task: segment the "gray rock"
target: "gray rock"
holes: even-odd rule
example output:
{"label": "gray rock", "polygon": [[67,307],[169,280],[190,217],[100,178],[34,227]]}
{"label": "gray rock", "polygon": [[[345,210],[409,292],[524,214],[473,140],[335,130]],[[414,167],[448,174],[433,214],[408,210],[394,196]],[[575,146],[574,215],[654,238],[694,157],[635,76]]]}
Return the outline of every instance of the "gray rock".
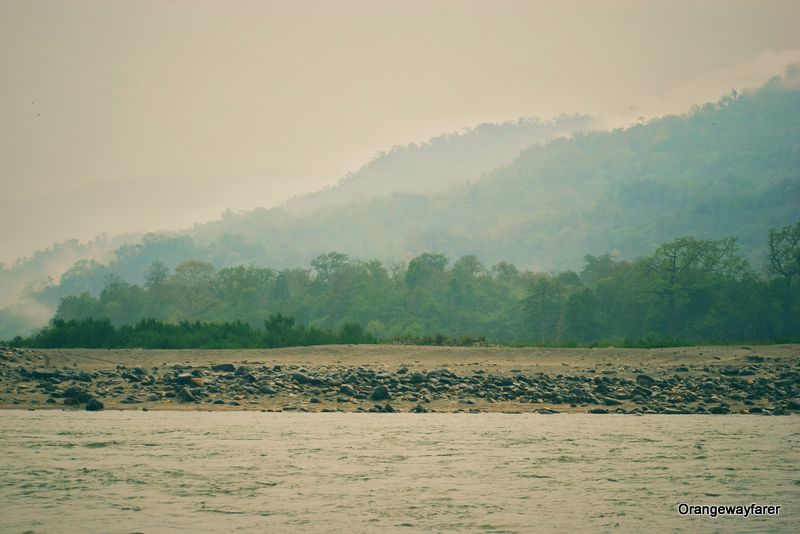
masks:
{"label": "gray rock", "polygon": [[426,376],[421,373],[417,372],[416,372],[411,375],[410,380],[411,384],[418,384],[422,383],[426,381]]}
{"label": "gray rock", "polygon": [[227,372],[232,373],[236,371],[236,366],[230,363],[225,363],[219,364],[212,366],[212,371],[219,372]]}
{"label": "gray rock", "polygon": [[177,397],[183,402],[193,402],[197,401],[197,399],[188,388],[183,388],[177,393]]}
{"label": "gray rock", "polygon": [[84,403],[89,401],[93,397],[89,393],[79,388],[75,387],[70,387],[63,392],[62,396],[66,399],[73,399],[77,403]]}
{"label": "gray rock", "polygon": [[640,374],[636,376],[636,383],[642,386],[649,387],[655,384],[656,380],[648,375],[644,374]]}
{"label": "gray rock", "polygon": [[345,395],[350,396],[355,396],[356,393],[354,388],[349,384],[342,384],[339,388],[339,392]]}
{"label": "gray rock", "polygon": [[594,392],[598,394],[603,394],[607,393],[611,391],[611,389],[607,384],[603,383],[602,383],[595,387]]}
{"label": "gray rock", "polygon": [[370,399],[374,401],[386,400],[386,399],[390,398],[390,394],[388,389],[385,385],[380,385],[375,387],[370,395]]}
{"label": "gray rock", "polygon": [[85,408],[88,411],[99,411],[104,409],[104,404],[98,400],[94,398],[90,398],[87,402]]}
{"label": "gray rock", "polygon": [[51,370],[38,368],[32,370],[28,373],[30,377],[36,378],[43,379],[59,377],[60,376],[60,372],[56,370]]}
{"label": "gray rock", "polygon": [[191,384],[194,377],[195,376],[190,373],[180,373],[182,374],[178,374],[175,378],[175,382],[179,384],[188,385],[186,384]]}
{"label": "gray rock", "polygon": [[309,382],[310,380],[308,376],[302,373],[298,372],[292,375],[293,380],[298,383],[301,384],[305,384]]}

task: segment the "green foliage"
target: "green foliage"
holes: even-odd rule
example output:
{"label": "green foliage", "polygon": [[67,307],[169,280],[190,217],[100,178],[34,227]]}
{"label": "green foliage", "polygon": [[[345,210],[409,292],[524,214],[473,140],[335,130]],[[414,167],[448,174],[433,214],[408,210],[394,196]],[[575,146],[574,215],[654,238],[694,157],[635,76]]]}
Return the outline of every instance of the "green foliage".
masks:
{"label": "green foliage", "polygon": [[785,226],[779,229],[770,229],[768,243],[768,264],[767,268],[769,275],[773,278],[776,292],[780,295],[782,319],[781,331],[784,336],[789,336],[797,326],[795,323],[800,315],[800,301],[797,297],[793,279],[800,278],[800,222],[792,226]]}
{"label": "green foliage", "polygon": [[195,260],[182,263],[172,273],[157,264],[149,268],[144,288],[109,276],[97,298],[85,293],[63,298],[51,326],[20,342],[31,346],[239,347],[274,347],[334,343],[372,343],[378,340],[414,343],[470,345],[490,343],[574,346],[603,344],[648,347],[701,342],[768,341],[800,339],[800,286],[789,283],[797,274],[799,225],[770,231],[771,266],[769,278],[759,278],[737,254],[737,239],[701,240],[684,236],[658,246],[652,253],[631,262],[606,255],[585,257],[583,270],[547,274],[521,271],[507,262],[487,269],[473,256],[462,257],[449,268],[446,255],[425,253],[389,270],[379,262],[353,260],[341,253],[326,253],[312,261],[312,269],[271,270],[248,266],[215,270],[210,264]]}
{"label": "green foliage", "polygon": [[[176,324],[163,322],[153,319],[144,319],[133,325],[114,327],[108,319],[92,319],[72,320],[54,319],[49,326],[29,338],[18,338],[12,341],[14,346],[45,348],[158,348],[165,349],[188,348],[215,348],[219,349],[281,347],[326,344],[375,343],[375,339],[361,330],[360,326],[348,324],[338,332],[295,326],[292,318],[280,316],[268,319],[266,332],[239,321],[218,323],[195,321],[184,321]],[[276,337],[269,326],[279,325],[280,337]]]}
{"label": "green foliage", "polygon": [[[433,251],[454,258],[474,254],[486,264],[508,261],[529,269],[578,269],[586,252],[597,255],[612,251],[629,260],[648,253],[659,244],[687,234],[702,240],[718,240],[730,235],[739,235],[742,256],[755,266],[763,265],[765,254],[764,236],[769,228],[795,223],[800,203],[800,150],[799,91],[774,80],[757,91],[730,95],[719,102],[699,107],[686,115],[661,118],[626,129],[581,133],[524,149],[513,162],[484,174],[481,178],[438,194],[402,192],[314,211],[259,210],[197,227],[193,235],[197,242],[212,248],[226,235],[237,235],[260,251],[251,260],[277,266],[306,264],[321,250],[335,249],[345,254],[391,261]],[[401,150],[391,156],[397,163],[405,157]]]}
{"label": "green foliage", "polygon": [[[571,323],[573,315],[535,319],[541,325],[528,332],[521,327],[526,308],[532,314],[536,303],[521,304],[525,275],[506,271],[511,264],[541,271],[580,269],[585,254],[630,262],[625,265],[588,267],[587,276],[603,276],[591,269],[632,270],[636,258],[651,253],[658,245],[691,234],[700,242],[718,241],[737,234],[738,254],[758,271],[771,261],[764,238],[769,228],[791,228],[800,213],[800,120],[800,92],[776,78],[757,91],[734,94],[680,116],[664,117],[621,130],[582,133],[534,146],[543,133],[585,131],[586,118],[561,118],[555,123],[482,126],[470,135],[438,138],[422,146],[399,148],[383,154],[333,188],[297,200],[292,207],[254,210],[195,227],[183,236],[146,235],[139,244],[98,243],[92,246],[66,242],[0,271],[0,297],[21,294],[31,277],[42,278],[54,264],[73,265],[57,282],[29,289],[37,301],[54,310],[62,298],[85,292],[97,299],[109,275],[145,289],[144,310],[125,307],[96,310],[115,324],[152,316],[166,321],[238,319],[258,326],[270,312],[294,315],[299,322],[337,328],[342,321],[380,321],[387,336],[439,331],[456,336],[472,328],[493,338],[519,342],[543,339],[534,329],[557,330],[583,340],[604,329],[606,313],[625,315],[635,336],[646,336],[655,317],[637,315],[614,299],[597,298],[591,309],[603,310]],[[773,265],[771,287],[783,317],[782,336],[789,336],[797,312],[794,291],[798,276],[780,274],[781,265]],[[700,293],[713,294],[715,288],[679,286],[694,282],[685,278],[672,289],[654,277],[651,296],[673,290],[675,310],[683,309],[689,290],[700,314]],[[449,258],[473,258],[449,270],[436,262]],[[775,230],[775,253],[785,249],[787,232]],[[581,298],[570,293],[560,305],[579,310]],[[113,258],[105,263],[81,259],[112,250]],[[631,292],[604,282],[592,291]],[[497,267],[473,276],[476,261]],[[201,291],[186,294],[186,286],[200,281]],[[379,258],[371,263],[354,261],[355,257]],[[669,311],[659,310],[660,320],[669,322]],[[407,267],[393,264],[401,258],[409,262]],[[411,318],[405,309],[415,309],[419,316]],[[441,182],[451,187],[435,193]],[[339,251],[319,257],[321,250]],[[399,282],[414,290],[404,293]],[[581,286],[592,285],[582,275]],[[398,267],[406,278],[394,276]],[[202,264],[183,265],[193,259]]]}

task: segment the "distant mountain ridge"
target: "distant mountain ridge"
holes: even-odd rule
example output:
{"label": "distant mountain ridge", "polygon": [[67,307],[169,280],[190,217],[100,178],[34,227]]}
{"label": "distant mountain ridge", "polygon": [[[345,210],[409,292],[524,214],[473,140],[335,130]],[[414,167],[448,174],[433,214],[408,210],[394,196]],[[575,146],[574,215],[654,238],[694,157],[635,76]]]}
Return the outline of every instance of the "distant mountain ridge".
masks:
{"label": "distant mountain ridge", "polygon": [[[522,150],[514,160],[485,173],[482,166],[452,163],[462,157],[467,163],[480,150],[464,148],[480,139],[489,144],[500,142],[505,127],[517,144],[531,132],[544,133],[553,123],[525,122],[478,128],[461,136],[444,136],[424,145],[396,149],[381,155],[331,189],[290,202],[284,207],[233,214],[170,236],[154,236],[117,248],[110,262],[79,262],[55,284],[37,293],[37,300],[52,309],[64,295],[99,291],[108,275],[141,284],[143,270],[157,259],[172,268],[186,259],[200,259],[219,267],[249,264],[278,268],[304,266],[320,254],[336,250],[356,258],[384,260],[389,263],[407,261],[424,252],[441,252],[453,259],[472,253],[487,266],[504,260],[530,270],[580,269],[585,254],[611,253],[629,259],[652,251],[657,245],[686,234],[709,240],[732,235],[738,237],[742,253],[757,269],[763,266],[768,228],[794,224],[800,217],[800,86],[777,77],[758,90],[734,94],[680,116],[662,117],[626,129],[577,133]],[[399,190],[386,194],[385,183],[399,174],[410,177]],[[583,124],[583,118],[567,118],[563,126]],[[0,273],[7,280],[22,265]],[[423,165],[432,156],[436,163]]]}
{"label": "distant mountain ridge", "polygon": [[585,254],[612,252],[631,259],[677,236],[690,234],[702,238],[739,237],[743,253],[755,266],[762,265],[767,228],[795,223],[800,214],[800,90],[777,77],[757,91],[733,93],[714,104],[704,105],[683,116],[669,116],[610,132],[580,133],[526,149],[512,163],[489,172],[479,180],[432,194],[399,193],[320,209],[312,213],[294,213],[286,209],[257,210],[195,227],[191,234],[199,246],[209,249],[208,259],[218,264],[253,263],[281,267],[307,264],[316,255],[333,250],[363,258],[376,258],[386,261],[407,260],[422,252],[437,251],[454,258],[472,253],[485,262],[512,261],[525,268],[551,269],[578,268]]}
{"label": "distant mountain ridge", "polygon": [[291,213],[306,213],[321,208],[339,206],[355,201],[362,201],[394,193],[409,193],[427,195],[445,191],[454,186],[476,181],[485,173],[511,162],[522,150],[555,138],[597,128],[597,121],[586,115],[563,115],[549,120],[524,118],[499,124],[484,123],[459,133],[446,134],[435,137],[424,143],[398,146],[378,154],[355,172],[349,173],[331,187],[291,199],[282,208]]}
{"label": "distant mountain ridge", "polygon": [[[317,192],[291,198],[279,208],[254,210],[258,213],[291,214],[301,217],[317,211],[371,199],[396,192],[428,194],[445,190],[453,185],[471,182],[497,166],[509,163],[524,149],[557,137],[596,127],[594,119],[585,115],[563,115],[550,120],[525,118],[500,124],[485,123],[461,132],[440,135],[424,143],[399,146],[378,154],[357,171],[346,175],[335,185]],[[102,236],[86,243],[73,239],[60,242],[9,265],[0,264],[0,333],[20,330],[14,325],[26,323],[15,316],[29,316],[34,308],[38,323],[50,316],[47,308],[57,304],[57,297],[45,298],[46,308],[24,296],[41,288],[63,280],[56,293],[83,290],[97,292],[102,286],[102,277],[112,274],[134,281],[140,281],[143,264],[133,259],[139,250],[141,261],[148,263],[157,256],[172,266],[186,257],[208,257],[209,252],[182,237],[173,238],[150,236],[144,239],[140,232],[111,237]],[[235,236],[220,236],[220,252],[213,254],[215,263],[246,261],[262,264],[270,258],[261,256],[260,247],[248,245]],[[207,225],[197,224],[194,230],[171,232],[171,236],[199,235]],[[241,216],[226,212],[221,221],[238,220]],[[97,188],[88,191],[97,194]]]}

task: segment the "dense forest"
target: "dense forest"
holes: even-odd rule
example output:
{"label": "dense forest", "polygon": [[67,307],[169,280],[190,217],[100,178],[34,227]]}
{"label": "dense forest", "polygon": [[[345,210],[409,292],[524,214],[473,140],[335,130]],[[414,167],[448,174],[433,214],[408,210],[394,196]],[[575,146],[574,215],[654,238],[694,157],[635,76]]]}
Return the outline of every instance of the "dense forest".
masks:
{"label": "dense forest", "polygon": [[[104,247],[59,246],[12,267],[0,267],[0,293],[26,294],[25,305],[17,304],[0,311],[0,337],[10,337],[47,321],[64,297],[85,293],[101,301],[109,278],[147,292],[144,271],[157,261],[174,274],[190,259],[209,265],[216,278],[248,264],[247,275],[293,280],[299,288],[319,288],[300,268],[331,249],[353,258],[375,258],[393,285],[405,276],[390,267],[404,263],[410,265],[427,252],[436,257],[469,258],[484,265],[511,263],[526,271],[585,271],[585,254],[600,257],[610,254],[619,269],[682,235],[691,235],[702,241],[737,235],[738,252],[758,275],[764,272],[768,253],[764,237],[769,229],[794,224],[800,216],[800,89],[777,77],[758,90],[733,94],[683,115],[663,117],[625,129],[579,133],[525,149],[510,163],[482,175],[466,171],[467,155],[486,143],[499,146],[506,137],[518,144],[543,123],[478,128],[469,135],[437,138],[427,145],[392,149],[334,188],[283,207],[238,213],[171,235],[149,235],[122,245],[116,240],[110,257],[98,253]],[[502,326],[479,325],[469,317],[410,318],[397,311],[374,317],[364,304],[356,320],[381,322],[388,336],[472,325],[496,338],[523,341],[519,324],[522,314],[503,311]],[[270,310],[288,312],[302,322],[318,321],[332,328],[343,316],[305,304],[300,296],[287,305],[270,304]],[[429,194],[410,189],[383,194],[388,183],[413,182],[421,175],[430,181],[429,168],[453,170],[442,181],[450,186],[443,191],[433,185]],[[506,281],[489,268],[489,290],[519,297],[528,287],[513,277]],[[29,273],[46,273],[58,262],[72,263],[57,279],[31,281]],[[155,316],[170,320],[182,320],[179,304],[171,303]],[[226,317],[223,304],[210,307],[208,320]],[[369,271],[370,262],[348,261],[350,271]],[[564,127],[578,128],[582,116],[563,123]],[[442,271],[451,277],[461,259]],[[605,333],[612,338],[621,335],[619,328]],[[394,299],[417,298],[398,292]]]}
{"label": "dense forest", "polygon": [[768,231],[768,277],[758,276],[738,253],[736,239],[701,240],[685,236],[659,246],[650,254],[629,262],[609,255],[586,256],[582,270],[553,273],[527,272],[503,261],[488,269],[474,256],[463,256],[451,265],[445,255],[428,253],[389,267],[376,260],[359,261],[337,252],[320,255],[311,262],[311,268],[279,270],[241,266],[216,270],[210,263],[190,259],[172,270],[158,261],[147,268],[142,287],[111,276],[97,297],[84,293],[63,298],[51,326],[31,337],[14,339],[12,344],[28,346],[72,346],[89,343],[119,346],[277,346],[325,343],[391,341],[438,342],[474,336],[492,343],[550,345],[599,344],[650,345],[654,344],[787,341],[800,339],[800,223]]}
{"label": "dense forest", "polygon": [[297,346],[331,344],[354,344],[377,343],[376,338],[364,331],[360,325],[353,323],[345,323],[336,331],[296,325],[293,318],[276,313],[263,322],[263,329],[238,321],[229,322],[185,321],[175,324],[146,318],[133,325],[114,326],[109,319],[53,320],[50,326],[27,338],[15,338],[11,343],[18,346],[46,348],[156,348],[165,349],[210,348],[222,349],[239,348],[273,348]]}

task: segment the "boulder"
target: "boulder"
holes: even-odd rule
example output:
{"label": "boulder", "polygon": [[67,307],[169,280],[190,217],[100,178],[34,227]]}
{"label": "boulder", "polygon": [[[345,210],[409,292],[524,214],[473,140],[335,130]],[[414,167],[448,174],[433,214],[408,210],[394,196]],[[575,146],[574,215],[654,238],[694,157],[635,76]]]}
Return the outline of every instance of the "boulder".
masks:
{"label": "boulder", "polygon": [[195,378],[191,373],[179,373],[175,378],[175,382],[179,384],[187,385],[192,383],[192,379]]}
{"label": "boulder", "polygon": [[370,395],[370,399],[374,401],[387,400],[390,396],[389,390],[384,385],[380,385],[375,387]]}
{"label": "boulder", "polygon": [[104,404],[98,400],[94,398],[90,398],[86,403],[85,408],[88,411],[99,411],[104,409]]}
{"label": "boulder", "polygon": [[422,383],[426,381],[426,377],[423,373],[416,372],[411,375],[410,380],[411,384],[418,384]]}
{"label": "boulder", "polygon": [[305,374],[303,373],[297,372],[292,375],[292,379],[299,384],[305,384],[309,382],[310,381],[309,377]]}
{"label": "boulder", "polygon": [[197,399],[188,388],[183,388],[177,393],[177,397],[183,402],[195,402]]}
{"label": "boulder", "polygon": [[645,387],[649,387],[655,384],[656,380],[648,375],[644,374],[640,374],[636,376],[636,383],[640,385]]}
{"label": "boulder", "polygon": [[70,387],[65,390],[62,395],[65,399],[73,399],[77,403],[84,403],[89,401],[93,397],[89,393],[79,388],[75,387]]}

